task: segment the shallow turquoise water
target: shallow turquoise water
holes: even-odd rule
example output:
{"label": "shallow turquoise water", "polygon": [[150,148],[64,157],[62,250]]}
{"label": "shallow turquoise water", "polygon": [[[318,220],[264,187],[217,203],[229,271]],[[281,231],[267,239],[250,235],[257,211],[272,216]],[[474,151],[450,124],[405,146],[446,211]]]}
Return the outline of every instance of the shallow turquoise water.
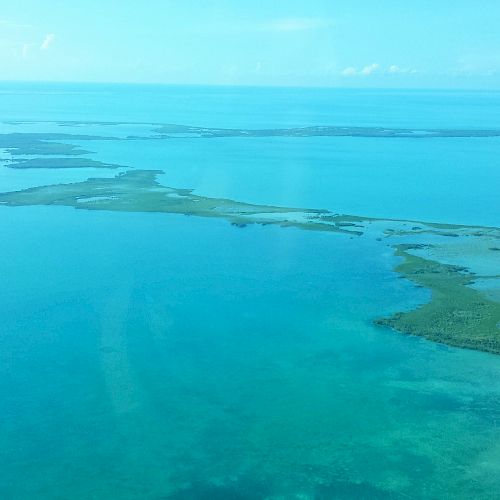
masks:
{"label": "shallow turquoise water", "polygon": [[[372,319],[426,301],[428,293],[395,276],[392,249],[368,235],[354,240],[341,236],[270,227],[235,228],[222,221],[168,215],[89,212],[57,207],[0,208],[0,335],[0,497],[9,499],[364,498],[494,498],[500,490],[500,362],[497,356],[442,346],[373,327]],[[195,188],[197,193],[256,202],[328,208],[349,213],[497,225],[495,153],[500,149],[500,139],[410,140],[335,138],[233,140],[229,139],[92,143],[95,158],[136,167],[165,169],[164,184]],[[285,118],[280,112],[290,95],[240,90],[226,103],[228,89],[166,89],[153,117],[148,89],[87,89],[85,95],[68,86],[63,93],[9,95],[8,119],[123,119],[211,125],[268,126],[327,123],[372,124],[369,103],[380,113],[375,124],[472,127],[479,122],[497,127],[491,109],[497,107],[497,95],[418,95],[404,107],[408,95],[366,94],[300,92],[300,99],[288,101],[291,111]],[[0,177],[6,190],[19,183],[61,182],[61,172],[10,172]],[[417,109],[454,108],[456,113],[415,114]],[[324,101],[342,103],[337,115],[328,115]],[[255,117],[250,110],[257,100],[268,103]],[[184,112],[177,92],[195,103]],[[64,180],[97,173],[64,173]],[[225,113],[214,113],[214,102],[221,102]]]}

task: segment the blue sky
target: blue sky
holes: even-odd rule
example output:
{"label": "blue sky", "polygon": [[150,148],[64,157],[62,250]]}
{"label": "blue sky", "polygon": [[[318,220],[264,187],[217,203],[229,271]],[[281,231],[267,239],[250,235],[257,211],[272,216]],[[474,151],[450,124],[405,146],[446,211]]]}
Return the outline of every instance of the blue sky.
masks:
{"label": "blue sky", "polygon": [[330,0],[244,0],[121,0],[20,0],[8,2],[3,0],[0,12],[0,80],[39,80],[215,84],[364,87],[479,88],[500,89],[500,0],[467,1],[463,0],[364,1]]}

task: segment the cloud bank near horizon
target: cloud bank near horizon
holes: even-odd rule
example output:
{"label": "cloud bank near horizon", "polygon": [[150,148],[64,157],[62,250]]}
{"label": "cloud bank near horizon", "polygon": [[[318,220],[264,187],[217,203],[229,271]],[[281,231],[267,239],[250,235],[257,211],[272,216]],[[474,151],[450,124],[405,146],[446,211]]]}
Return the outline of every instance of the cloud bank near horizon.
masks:
{"label": "cloud bank near horizon", "polygon": [[401,75],[416,74],[419,72],[413,68],[403,68],[397,65],[393,64],[385,68],[381,67],[381,65],[377,63],[373,63],[362,67],[360,70],[353,66],[349,66],[345,68],[341,72],[342,77],[354,77],[358,76],[365,77],[376,74],[397,75]]}

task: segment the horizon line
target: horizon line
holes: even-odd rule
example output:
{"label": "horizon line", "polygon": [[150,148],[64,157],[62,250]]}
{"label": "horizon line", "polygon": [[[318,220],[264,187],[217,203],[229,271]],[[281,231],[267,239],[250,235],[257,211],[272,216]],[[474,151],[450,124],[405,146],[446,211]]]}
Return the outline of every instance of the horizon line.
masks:
{"label": "horizon line", "polygon": [[103,81],[54,80],[29,80],[7,79],[0,79],[0,85],[5,84],[56,84],[79,85],[103,85],[146,86],[169,87],[184,87],[247,88],[264,89],[268,88],[279,89],[307,89],[324,90],[383,91],[430,91],[453,92],[500,92],[500,88],[446,87],[393,87],[389,86],[381,87],[376,87],[328,85],[294,85],[252,84],[210,83],[178,83],[156,82]]}

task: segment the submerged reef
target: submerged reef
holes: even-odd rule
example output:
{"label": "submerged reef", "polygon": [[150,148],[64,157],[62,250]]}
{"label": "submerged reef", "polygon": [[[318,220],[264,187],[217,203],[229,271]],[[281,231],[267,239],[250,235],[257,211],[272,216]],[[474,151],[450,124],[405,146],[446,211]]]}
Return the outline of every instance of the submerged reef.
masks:
{"label": "submerged reef", "polygon": [[494,299],[496,293],[487,293],[487,289],[500,290],[500,254],[491,250],[499,247],[500,232],[498,228],[373,218],[333,213],[327,210],[294,208],[252,204],[223,198],[214,198],[197,195],[190,189],[179,189],[161,185],[156,178],[162,171],[150,170],[126,171],[112,178],[92,178],[82,182],[34,187],[20,191],[0,193],[0,205],[9,206],[54,205],[73,207],[77,209],[137,212],[155,212],[225,219],[235,226],[242,228],[250,224],[274,225],[314,231],[325,231],[356,236],[370,235],[394,248],[395,254],[403,260],[395,269],[401,276],[414,282],[417,286],[429,289],[431,293],[430,301],[411,311],[397,313],[387,318],[376,319],[374,323],[408,334],[416,335],[453,346],[464,347],[500,354],[500,301]]}

